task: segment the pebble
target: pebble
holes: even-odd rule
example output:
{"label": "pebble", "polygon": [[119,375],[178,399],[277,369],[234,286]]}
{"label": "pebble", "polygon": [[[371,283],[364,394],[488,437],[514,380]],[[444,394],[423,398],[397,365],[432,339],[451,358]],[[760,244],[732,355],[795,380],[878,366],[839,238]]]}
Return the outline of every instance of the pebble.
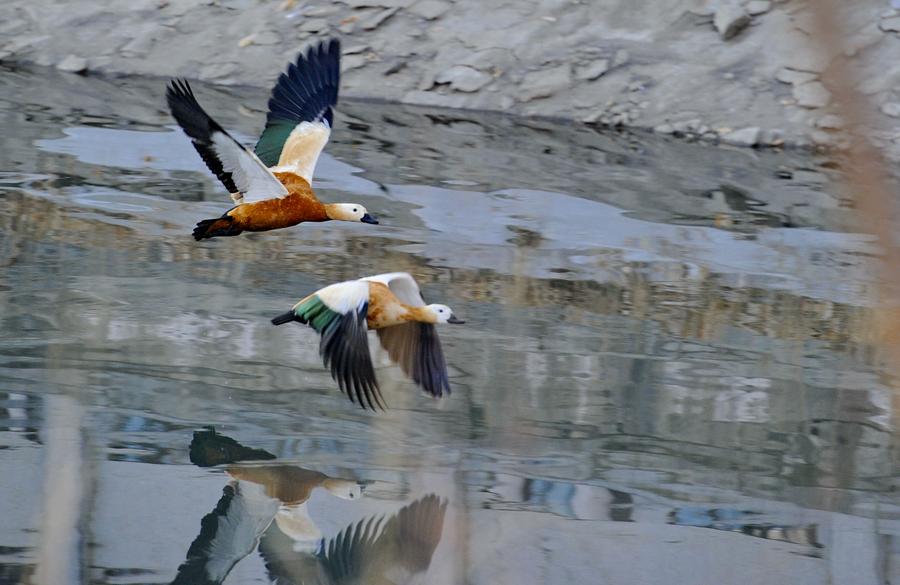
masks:
{"label": "pebble", "polygon": [[302,31],[315,33],[328,29],[328,20],[323,18],[312,18],[310,19],[304,19],[299,28]]}
{"label": "pebble", "polygon": [[758,144],[762,145],[777,146],[784,144],[784,130],[775,128],[777,129],[767,129],[761,130],[758,140]]}
{"label": "pebble", "polygon": [[87,70],[87,61],[83,58],[70,54],[57,64],[57,68],[62,71],[77,73],[81,73]]}
{"label": "pebble", "polygon": [[628,51],[624,49],[618,49],[613,58],[611,66],[614,68],[624,66],[630,59],[630,55]]}
{"label": "pebble", "polygon": [[594,61],[586,66],[578,69],[575,76],[579,79],[588,81],[597,79],[609,70],[609,59],[600,59],[595,61]]}
{"label": "pebble", "polygon": [[400,10],[397,6],[393,8],[388,8],[377,13],[367,18],[363,21],[361,23],[363,30],[373,30],[382,24]]}
{"label": "pebble", "polygon": [[554,68],[531,72],[526,74],[522,79],[519,97],[521,101],[527,101],[549,97],[570,86],[571,80],[571,69],[569,64],[564,64]]}
{"label": "pebble", "polygon": [[755,146],[759,143],[760,129],[759,127],[748,127],[730,132],[721,137],[721,139],[724,143],[737,146],[746,146],[750,147]]}
{"label": "pebble", "polygon": [[735,1],[729,1],[727,2],[722,2],[716,9],[713,19],[714,26],[723,40],[728,40],[734,37],[744,29],[751,22],[751,18],[742,5]]}
{"label": "pebble", "polygon": [[788,84],[798,85],[810,82],[818,78],[818,74],[806,71],[798,71],[787,68],[780,68],[775,75],[775,79],[780,82]]}
{"label": "pebble", "polygon": [[745,7],[748,13],[752,16],[756,16],[764,14],[768,12],[771,8],[771,2],[768,0],[752,0],[747,3]]}
{"label": "pebble", "polygon": [[888,32],[900,32],[900,16],[894,16],[890,18],[882,19],[879,24],[879,28],[883,31]]}
{"label": "pebble", "polygon": [[368,63],[367,59],[364,55],[358,54],[344,56],[341,60],[341,71],[348,71],[362,67]]}
{"label": "pebble", "polygon": [[433,20],[438,18],[448,11],[450,8],[450,4],[441,0],[421,0],[409,8],[410,11],[428,20]]}
{"label": "pebble", "polygon": [[900,117],[900,103],[894,102],[889,102],[882,105],[880,109],[885,114],[891,117],[897,118]]}
{"label": "pebble", "polygon": [[805,108],[820,108],[826,106],[830,100],[830,94],[821,82],[815,81],[794,86],[793,91],[793,95],[796,100],[798,105]]}
{"label": "pebble", "polygon": [[664,123],[654,127],[653,130],[655,133],[664,134],[672,134],[675,132],[675,128],[670,124],[668,123]]}
{"label": "pebble", "polygon": [[816,120],[815,124],[817,128],[836,130],[844,127],[844,120],[835,114],[828,114]]}
{"label": "pebble", "polygon": [[442,71],[435,76],[434,81],[439,84],[449,84],[451,88],[457,91],[469,93],[477,91],[492,81],[492,76],[468,66],[462,65],[455,65],[443,71]]}

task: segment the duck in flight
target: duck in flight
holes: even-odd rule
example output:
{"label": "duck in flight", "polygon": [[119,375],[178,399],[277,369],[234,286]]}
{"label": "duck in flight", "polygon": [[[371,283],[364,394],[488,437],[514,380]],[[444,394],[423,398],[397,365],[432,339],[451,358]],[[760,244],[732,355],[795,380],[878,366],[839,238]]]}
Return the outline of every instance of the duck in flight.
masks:
{"label": "duck in flight", "polygon": [[367,330],[376,330],[381,344],[392,361],[399,364],[404,373],[431,395],[437,398],[450,391],[447,368],[435,325],[442,323],[461,324],[448,306],[440,304],[426,305],[416,282],[409,273],[395,272],[329,285],[302,299],[289,311],[272,319],[274,326],[294,321],[311,326],[321,337],[319,352],[341,390],[363,408],[385,408],[376,378],[368,344]]}
{"label": "duck in flight", "polygon": [[200,221],[192,233],[196,240],[222,236],[235,236],[245,231],[257,232],[289,227],[304,222],[319,222],[335,220],[378,224],[377,220],[368,213],[364,206],[354,203],[321,203],[311,188],[316,161],[328,140],[333,122],[333,109],[337,102],[340,71],[340,42],[333,39],[312,47],[280,75],[269,100],[266,126],[252,152],[241,144],[207,114],[198,103],[188,82],[174,79],[167,88],[166,98],[174,118],[189,137],[207,166],[228,190],[235,205],[220,217]]}

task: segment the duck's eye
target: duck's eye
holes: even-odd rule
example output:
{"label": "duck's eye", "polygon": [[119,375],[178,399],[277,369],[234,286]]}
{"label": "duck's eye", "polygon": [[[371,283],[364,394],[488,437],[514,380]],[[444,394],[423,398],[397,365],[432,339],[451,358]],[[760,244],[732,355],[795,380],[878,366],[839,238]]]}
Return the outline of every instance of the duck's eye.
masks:
{"label": "duck's eye", "polygon": [[443,309],[439,309],[439,312],[442,313],[444,312]]}
{"label": "duck's eye", "polygon": [[355,214],[358,210],[357,208],[353,208],[352,212],[353,211]]}

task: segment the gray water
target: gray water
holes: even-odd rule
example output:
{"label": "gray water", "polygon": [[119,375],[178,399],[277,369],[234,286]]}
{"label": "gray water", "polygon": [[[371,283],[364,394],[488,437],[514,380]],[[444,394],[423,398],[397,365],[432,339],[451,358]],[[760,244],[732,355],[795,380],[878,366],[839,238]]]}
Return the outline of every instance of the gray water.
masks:
{"label": "gray water", "polygon": [[[165,111],[162,80],[109,80],[3,69],[0,80],[0,583],[351,583],[873,584],[900,583],[900,510],[895,473],[893,394],[879,352],[870,342],[874,250],[868,237],[851,232],[851,213],[837,186],[833,161],[801,155],[726,149],[539,121],[355,102],[343,103],[335,132],[317,171],[317,191],[324,200],[362,202],[382,225],[322,224],[197,243],[189,235],[194,222],[226,210],[227,197]],[[300,326],[271,327],[268,319],[320,285],[396,269],[414,273],[429,301],[449,304],[468,324],[440,330],[451,373],[452,395],[438,401],[421,394],[383,359],[377,363],[388,412],[363,412],[342,396],[319,361],[315,333]],[[264,121],[265,92],[197,86],[198,98],[220,122],[250,143]]]}

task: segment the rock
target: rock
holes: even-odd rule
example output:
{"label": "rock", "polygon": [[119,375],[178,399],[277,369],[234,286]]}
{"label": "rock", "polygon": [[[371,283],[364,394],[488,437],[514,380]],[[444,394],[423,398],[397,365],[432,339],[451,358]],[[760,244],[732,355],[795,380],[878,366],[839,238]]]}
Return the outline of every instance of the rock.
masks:
{"label": "rock", "polygon": [[450,4],[442,0],[421,0],[410,7],[410,11],[428,20],[433,20],[438,18],[448,11],[450,8]]}
{"label": "rock", "polygon": [[373,30],[379,26],[399,11],[398,6],[393,8],[388,8],[380,11],[365,19],[360,23],[364,31],[365,30]]}
{"label": "rock", "polygon": [[728,40],[734,37],[744,29],[751,22],[751,17],[741,5],[735,1],[727,1],[721,3],[716,9],[713,19],[714,26],[723,40]]}
{"label": "rock", "polygon": [[328,20],[323,18],[312,18],[308,19],[304,19],[299,28],[301,31],[314,33],[322,31],[327,29],[329,25]]}
{"label": "rock", "polygon": [[760,134],[758,138],[758,144],[762,145],[777,146],[783,145],[784,141],[784,131],[781,129],[765,129],[760,131]]}
{"label": "rock", "polygon": [[752,0],[745,5],[746,11],[752,16],[756,16],[764,14],[768,12],[771,8],[771,2],[768,0]]}
{"label": "rock", "polygon": [[62,71],[77,73],[81,73],[87,70],[87,61],[83,58],[70,54],[57,64],[57,68]]}
{"label": "rock", "polygon": [[830,94],[821,82],[815,81],[810,82],[794,86],[793,91],[793,95],[796,100],[798,105],[805,108],[820,108],[826,106],[830,100]]}
{"label": "rock", "polygon": [[816,120],[815,125],[819,128],[829,130],[836,130],[844,127],[844,123],[843,119],[836,115],[832,114],[828,114]]}
{"label": "rock", "polygon": [[356,45],[352,45],[347,47],[342,50],[343,55],[350,55],[363,53],[371,48],[366,44],[358,44]]}
{"label": "rock", "polygon": [[675,131],[674,127],[668,123],[664,123],[653,128],[653,132],[660,134],[673,134]]}
{"label": "rock", "polygon": [[437,74],[434,79],[435,83],[442,84],[450,84],[451,88],[457,91],[469,93],[477,91],[489,83],[493,80],[492,76],[468,66],[462,65],[455,65]]}
{"label": "rock", "polygon": [[808,72],[821,73],[826,69],[831,60],[831,56],[826,52],[811,46],[804,40],[799,44],[795,45],[788,50],[784,55],[785,59],[782,63],[784,67],[795,70]]}
{"label": "rock", "polygon": [[730,132],[721,137],[721,139],[724,143],[737,146],[746,146],[751,147],[756,145],[759,143],[760,127],[748,127]]}
{"label": "rock", "polygon": [[281,40],[280,34],[272,30],[264,30],[254,35],[253,44],[258,45],[273,45],[278,44]]}
{"label": "rock", "polygon": [[787,68],[780,68],[775,75],[775,79],[780,82],[789,84],[798,85],[810,82],[818,78],[818,74],[806,71],[798,71]]}
{"label": "rock", "polygon": [[882,31],[889,32],[900,32],[900,16],[893,16],[893,17],[882,19],[879,23],[879,27]]}
{"label": "rock", "polygon": [[598,78],[609,70],[609,59],[600,59],[590,63],[586,66],[578,69],[576,72],[576,77],[581,80],[591,81]]}
{"label": "rock", "polygon": [[684,134],[695,133],[698,128],[703,125],[700,119],[694,118],[696,119],[683,120],[678,122],[671,123],[675,134]]}
{"label": "rock", "polygon": [[614,68],[620,67],[626,64],[630,60],[630,55],[628,51],[624,49],[619,49],[615,54],[613,58],[611,67]]}
{"label": "rock", "polygon": [[900,117],[900,103],[894,102],[889,102],[882,105],[880,109],[885,114],[892,117],[896,118]]}
{"label": "rock", "polygon": [[222,63],[212,63],[208,64],[201,69],[198,76],[202,80],[215,80],[221,83],[229,76],[237,72],[239,69],[236,63],[232,62],[224,62]]}
{"label": "rock", "polygon": [[404,60],[396,60],[384,71],[384,75],[387,76],[397,73],[402,70],[407,66],[407,62]]}
{"label": "rock", "polygon": [[348,71],[362,67],[368,63],[368,59],[364,55],[356,54],[344,56],[341,60],[341,72]]}
{"label": "rock", "polygon": [[569,64],[564,64],[554,68],[531,72],[526,74],[522,79],[519,97],[521,101],[527,101],[549,97],[570,86],[571,80],[571,70]]}

